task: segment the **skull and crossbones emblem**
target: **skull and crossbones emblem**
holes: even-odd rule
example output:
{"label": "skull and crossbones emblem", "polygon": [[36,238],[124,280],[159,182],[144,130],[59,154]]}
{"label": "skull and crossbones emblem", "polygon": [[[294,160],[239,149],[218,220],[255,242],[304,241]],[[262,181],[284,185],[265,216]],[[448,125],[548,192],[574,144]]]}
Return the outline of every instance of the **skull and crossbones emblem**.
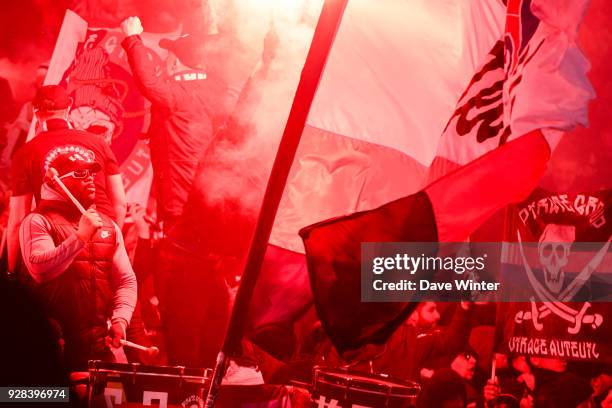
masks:
{"label": "skull and crossbones emblem", "polygon": [[555,224],[548,224],[545,229],[540,238],[538,246],[538,253],[540,261],[544,271],[544,280],[548,288],[553,294],[558,295],[564,285],[565,275],[564,267],[568,264],[571,244],[575,239],[575,227]]}
{"label": "skull and crossbones emblem", "polygon": [[536,278],[526,258],[523,247],[520,232],[517,233],[520,252],[528,279],[538,299],[530,298],[530,310],[516,312],[515,322],[520,323],[527,320],[531,320],[536,330],[540,331],[544,329],[541,320],[552,313],[565,320],[569,323],[567,330],[571,335],[579,333],[584,324],[590,324],[593,329],[600,327],[603,322],[603,316],[597,313],[588,315],[588,310],[592,305],[588,302],[584,302],[579,311],[567,305],[589,280],[593,272],[602,262],[610,245],[611,237],[576,277],[565,287],[565,268],[569,261],[571,245],[575,238],[575,227],[566,225],[548,224],[540,237],[538,245],[538,255],[544,274],[544,280],[545,286]]}

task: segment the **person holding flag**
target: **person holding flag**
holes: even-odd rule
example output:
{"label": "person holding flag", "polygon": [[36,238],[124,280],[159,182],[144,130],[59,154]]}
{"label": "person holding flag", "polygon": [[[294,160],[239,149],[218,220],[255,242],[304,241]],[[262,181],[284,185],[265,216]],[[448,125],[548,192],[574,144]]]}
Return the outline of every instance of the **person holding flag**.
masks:
{"label": "person holding flag", "polygon": [[[64,353],[66,367],[72,371],[86,371],[88,360],[95,359],[114,361],[114,357],[107,345],[105,335],[109,336],[114,347],[120,347],[133,313],[137,299],[136,279],[126,252],[121,232],[117,224],[93,207],[96,189],[93,176],[102,168],[93,158],[92,151],[81,150],[53,151],[46,157],[45,166],[47,174],[57,172],[56,180],[46,180],[41,189],[41,199],[35,211],[25,218],[20,229],[20,244],[24,262],[34,282],[35,292],[45,307],[49,317],[58,323],[65,346]],[[67,190],[61,190],[58,180],[64,184]],[[83,208],[83,212],[76,206],[77,201]],[[112,323],[107,327],[108,319]]]}

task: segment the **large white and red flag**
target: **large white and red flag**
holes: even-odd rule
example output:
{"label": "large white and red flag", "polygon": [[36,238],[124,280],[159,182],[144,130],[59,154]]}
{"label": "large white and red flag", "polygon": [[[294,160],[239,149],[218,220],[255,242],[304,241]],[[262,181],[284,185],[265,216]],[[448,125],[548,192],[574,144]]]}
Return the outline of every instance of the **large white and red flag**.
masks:
{"label": "large white and red flag", "polygon": [[425,183],[428,169],[438,147],[439,139],[460,95],[480,62],[503,31],[504,6],[500,2],[480,1],[475,2],[415,1],[407,2],[350,0],[346,9],[315,97],[277,216],[270,243],[297,252],[303,252],[303,245],[296,233],[302,227],[328,218],[372,208],[419,190]]}
{"label": "large white and red flag", "polygon": [[261,275],[252,303],[252,326],[261,328],[280,321],[291,321],[312,299],[306,268],[303,243],[297,233],[303,227],[329,218],[373,208],[420,190],[426,181],[428,168],[435,154],[439,138],[458,98],[476,68],[503,30],[504,7],[501,3],[484,1],[455,3],[423,0],[407,2],[350,0],[347,5],[311,109],[278,211]]}
{"label": "large white and red flag", "polygon": [[456,108],[449,116],[438,150],[438,162],[445,161],[437,180],[416,194],[404,197],[373,210],[360,212],[316,224],[301,231],[305,243],[312,288],[319,317],[335,345],[341,351],[373,341],[382,342],[406,316],[411,307],[401,303],[361,304],[359,287],[360,257],[360,243],[365,242],[396,241],[462,241],[496,211],[511,203],[523,200],[536,186],[546,167],[552,146],[557,142],[561,132],[587,122],[587,103],[595,95],[586,77],[588,63],[576,45],[576,34],[588,2],[542,1],[509,1],[504,16],[505,30],[499,41],[489,44],[491,51],[483,56],[483,62],[473,75]]}
{"label": "large white and red flag", "polygon": [[[449,153],[444,157],[449,161],[468,166],[447,176],[445,182],[431,185],[415,199],[408,197],[426,186],[430,164],[440,154],[439,142],[467,87],[504,33],[506,6],[500,1],[457,2],[421,0],[407,2],[351,0],[347,6],[313,102],[277,215],[263,266],[251,304],[250,334],[257,336],[261,328],[295,319],[313,299],[304,254],[305,248],[297,232],[303,227],[328,219],[375,208],[398,199],[392,207],[404,212],[382,211],[372,228],[389,227],[388,231],[369,240],[401,240],[393,228],[408,227],[409,232],[426,234],[427,240],[462,239],[494,210],[528,195],[545,167],[549,152],[549,146],[538,133],[481,148],[476,138],[466,137],[462,139],[474,145],[470,160],[461,160]],[[199,186],[188,208],[181,238],[202,253],[212,253],[222,258],[222,270],[237,270],[245,256],[254,227],[256,211],[246,211],[245,202],[260,202],[262,193],[259,166],[263,166],[260,157],[253,158],[231,143],[215,144],[217,150],[228,150],[230,154],[208,154],[200,167]],[[286,120],[288,109],[275,91],[274,78],[269,77],[240,99],[258,98],[255,110],[266,111],[261,117],[267,123]],[[319,247],[332,259],[341,259],[342,247],[350,237],[351,247],[367,240],[357,234],[349,237],[344,232]],[[567,50],[575,45],[568,35],[565,47],[548,44],[563,62]],[[360,300],[357,292],[344,299],[347,309]],[[344,282],[331,267],[328,282]],[[347,264],[346,276],[358,283],[358,267],[354,275]],[[503,103],[496,120],[505,125]],[[505,78],[502,46],[500,77]],[[359,308],[354,308],[349,318],[360,316]],[[319,276],[316,268],[310,268],[315,278]],[[551,127],[540,120],[540,127]],[[500,166],[505,162],[513,162],[511,166]],[[260,145],[250,144],[256,152]],[[389,320],[397,315],[389,311]],[[267,127],[265,134],[275,134]],[[338,302],[344,294],[337,292]],[[319,306],[319,317],[325,319]],[[584,73],[574,70],[577,77]],[[515,93],[523,88],[514,86]]]}

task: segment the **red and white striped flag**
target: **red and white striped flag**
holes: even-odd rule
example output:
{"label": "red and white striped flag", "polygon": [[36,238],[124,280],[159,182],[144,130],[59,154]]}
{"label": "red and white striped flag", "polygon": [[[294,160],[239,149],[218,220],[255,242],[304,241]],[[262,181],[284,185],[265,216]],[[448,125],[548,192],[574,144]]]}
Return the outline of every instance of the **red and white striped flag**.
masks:
{"label": "red and white striped flag", "polygon": [[408,2],[349,0],[311,109],[278,211],[266,256],[252,304],[252,326],[256,328],[294,319],[312,299],[306,268],[303,243],[297,233],[302,227],[333,217],[373,208],[417,191],[425,184],[429,166],[435,154],[439,138],[459,96],[480,61],[503,30],[504,7],[500,3],[487,1],[457,2],[418,0]]}
{"label": "red and white striped flag", "polygon": [[297,252],[304,252],[297,231],[304,226],[333,217],[373,208],[421,189],[426,181],[428,168],[435,154],[440,136],[458,98],[478,65],[502,32],[504,9],[500,3],[487,1],[465,2],[426,1],[422,0],[408,2],[351,0],[348,4],[331,51],[323,76],[315,97],[277,216],[270,243]]}
{"label": "red and white striped flag", "polygon": [[[586,76],[588,64],[575,43],[578,26],[588,2],[532,1],[508,0],[506,17],[506,30],[500,41],[496,42],[464,92],[443,133],[436,162],[433,167],[435,181],[420,192],[369,211],[365,211],[319,223],[302,230],[318,314],[331,339],[340,351],[357,347],[364,343],[384,341],[411,308],[406,304],[361,304],[359,287],[352,283],[360,278],[360,242],[395,241],[455,241],[463,240],[495,212],[510,203],[521,201],[535,188],[546,167],[551,148],[558,140],[560,131],[568,130],[579,124],[586,124],[587,103],[594,95]],[[369,105],[384,106],[382,102],[374,100]],[[413,207],[414,216],[405,212],[408,207]]]}

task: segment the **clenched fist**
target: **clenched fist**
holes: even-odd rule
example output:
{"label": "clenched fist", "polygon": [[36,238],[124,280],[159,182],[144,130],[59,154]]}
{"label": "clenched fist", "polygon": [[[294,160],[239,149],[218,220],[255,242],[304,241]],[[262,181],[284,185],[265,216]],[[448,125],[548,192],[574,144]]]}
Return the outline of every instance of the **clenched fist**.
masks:
{"label": "clenched fist", "polygon": [[76,234],[81,240],[85,242],[89,241],[92,235],[103,225],[101,216],[96,212],[94,208],[89,208],[86,213],[81,216]]}
{"label": "clenched fist", "polygon": [[121,24],[122,33],[127,37],[135,35],[139,35],[143,32],[143,28],[140,19],[136,16],[126,18]]}
{"label": "clenched fist", "polygon": [[111,323],[108,334],[109,339],[108,341],[112,347],[117,348],[121,347],[121,340],[125,339],[126,335],[126,329],[123,324],[119,322]]}
{"label": "clenched fist", "polygon": [[487,402],[496,400],[498,398],[501,391],[497,377],[493,380],[489,379],[484,387],[483,392],[483,396],[485,401]]}

